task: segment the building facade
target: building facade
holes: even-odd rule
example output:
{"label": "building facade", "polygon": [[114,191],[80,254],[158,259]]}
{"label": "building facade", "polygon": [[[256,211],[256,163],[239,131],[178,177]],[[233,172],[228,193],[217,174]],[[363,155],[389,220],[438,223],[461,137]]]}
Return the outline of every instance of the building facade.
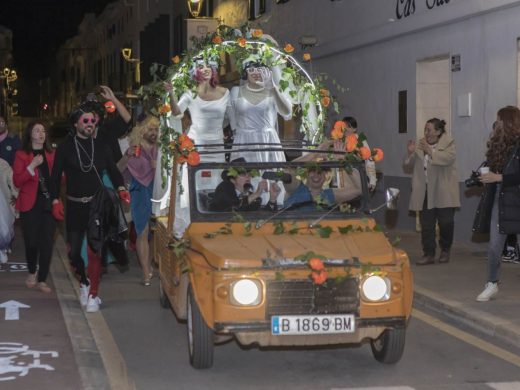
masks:
{"label": "building facade", "polygon": [[11,70],[13,62],[12,49],[12,30],[0,25],[0,98],[0,114],[5,118],[8,114],[10,109],[12,89],[9,84]]}
{"label": "building facade", "polygon": [[[313,59],[304,65],[315,75],[323,73],[329,75],[329,88],[341,105],[341,112],[330,117],[331,122],[346,115],[355,116],[373,147],[380,146],[385,150],[385,159],[378,165],[384,176],[384,185],[401,187],[400,207],[395,223],[399,228],[415,228],[415,217],[408,212],[410,177],[402,168],[407,140],[422,137],[425,120],[434,117],[445,119],[457,146],[457,165],[460,181],[462,206],[456,214],[456,239],[467,241],[472,239],[471,226],[478,198],[477,192],[464,188],[463,182],[484,159],[485,147],[497,110],[506,105],[518,105],[519,93],[519,76],[520,1],[508,0],[481,1],[472,0],[285,0],[205,0],[204,16],[211,16],[228,25],[238,26],[248,21],[276,38],[280,45],[291,42],[296,49],[295,58],[309,52]],[[80,94],[98,84],[105,83],[123,92],[129,89],[129,75],[134,65],[121,59],[120,50],[123,46],[133,48],[132,57],[142,59],[142,80],[146,83],[147,66],[154,62],[163,63],[186,48],[186,19],[188,15],[186,0],[122,0],[111,4],[98,18],[85,16],[78,36],[70,40],[60,55],[61,67],[57,76],[63,91],[58,103],[58,114],[66,113]],[[339,92],[333,84],[340,84],[347,92]],[[85,48],[74,55],[74,48]]]}

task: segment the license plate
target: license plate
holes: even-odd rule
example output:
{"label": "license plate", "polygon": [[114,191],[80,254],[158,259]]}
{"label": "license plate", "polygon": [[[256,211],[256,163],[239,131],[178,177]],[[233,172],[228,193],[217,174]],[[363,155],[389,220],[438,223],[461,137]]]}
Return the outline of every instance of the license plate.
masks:
{"label": "license plate", "polygon": [[355,320],[354,315],[318,315],[314,316],[310,315],[292,316],[273,316],[271,320],[271,329],[273,335],[295,335],[318,334],[351,333],[355,331]]}

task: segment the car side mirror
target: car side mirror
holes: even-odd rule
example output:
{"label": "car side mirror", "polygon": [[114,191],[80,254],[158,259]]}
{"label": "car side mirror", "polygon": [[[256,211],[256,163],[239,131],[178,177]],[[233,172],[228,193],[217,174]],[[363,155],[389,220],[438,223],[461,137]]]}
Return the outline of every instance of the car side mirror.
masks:
{"label": "car side mirror", "polygon": [[397,207],[397,202],[400,192],[400,190],[396,188],[388,187],[390,188],[387,188],[385,193],[386,197],[386,205],[387,209],[391,210],[395,210]]}
{"label": "car side mirror", "polygon": [[386,189],[385,194],[386,201],[382,204],[375,208],[368,211],[370,215],[371,214],[386,206],[387,209],[391,210],[395,210],[397,207],[397,201],[400,193],[400,189],[390,187]]}

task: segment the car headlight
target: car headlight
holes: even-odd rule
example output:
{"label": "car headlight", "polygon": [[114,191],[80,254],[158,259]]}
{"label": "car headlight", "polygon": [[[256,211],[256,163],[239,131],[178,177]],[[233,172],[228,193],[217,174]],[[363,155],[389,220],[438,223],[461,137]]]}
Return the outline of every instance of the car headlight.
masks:
{"label": "car headlight", "polygon": [[231,288],[231,303],[238,305],[244,305],[251,306],[258,305],[261,301],[261,285],[259,281],[250,279],[242,279],[232,283]]}
{"label": "car headlight", "polygon": [[373,301],[384,301],[390,299],[391,284],[390,279],[386,278],[376,275],[371,275],[363,280],[361,288],[363,296],[366,300]]}

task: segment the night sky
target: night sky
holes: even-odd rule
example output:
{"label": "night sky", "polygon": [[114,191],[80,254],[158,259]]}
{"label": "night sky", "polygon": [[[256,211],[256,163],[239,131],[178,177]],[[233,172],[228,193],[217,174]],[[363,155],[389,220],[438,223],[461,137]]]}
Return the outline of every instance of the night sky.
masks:
{"label": "night sky", "polygon": [[34,104],[34,95],[38,96],[38,80],[47,76],[58,47],[68,39],[77,34],[77,28],[85,13],[92,12],[100,14],[106,5],[115,0],[0,0],[0,24],[13,31],[13,48],[14,66],[19,76],[18,88],[20,92],[19,100],[21,115],[34,115],[36,108]]}

